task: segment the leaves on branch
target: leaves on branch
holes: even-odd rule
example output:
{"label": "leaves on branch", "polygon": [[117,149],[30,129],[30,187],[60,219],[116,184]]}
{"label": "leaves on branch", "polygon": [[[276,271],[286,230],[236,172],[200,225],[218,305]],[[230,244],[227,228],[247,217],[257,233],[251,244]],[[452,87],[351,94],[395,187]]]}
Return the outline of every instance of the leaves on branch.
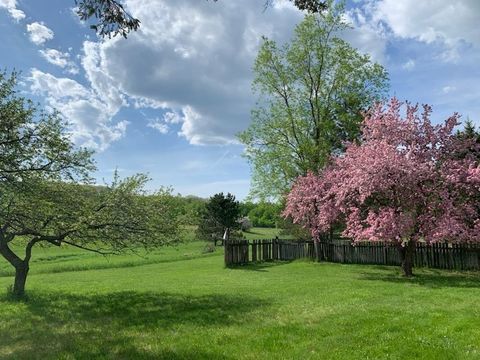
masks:
{"label": "leaves on branch", "polygon": [[133,17],[127,12],[119,1],[113,0],[75,0],[77,7],[76,11],[81,20],[85,21],[93,17],[97,19],[99,22],[90,26],[99,35],[103,37],[107,36],[110,38],[113,36],[120,35],[126,38],[129,33],[138,29],[140,25],[140,20]]}

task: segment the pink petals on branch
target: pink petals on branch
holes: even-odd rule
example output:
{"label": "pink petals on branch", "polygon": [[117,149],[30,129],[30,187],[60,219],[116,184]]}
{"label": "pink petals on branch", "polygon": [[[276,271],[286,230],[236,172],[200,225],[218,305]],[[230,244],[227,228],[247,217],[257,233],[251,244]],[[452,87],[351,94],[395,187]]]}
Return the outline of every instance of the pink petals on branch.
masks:
{"label": "pink petals on branch", "polygon": [[480,233],[479,209],[480,205],[480,168],[474,156],[470,156],[474,144],[453,134],[454,127],[459,124],[459,114],[454,114],[441,125],[432,125],[430,121],[431,108],[425,105],[420,115],[418,106],[403,104],[394,98],[386,105],[379,104],[366,114],[362,128],[361,145],[349,144],[344,154],[333,158],[331,164],[319,174],[310,173],[297,179],[288,196],[284,216],[290,216],[294,221],[310,229],[314,238],[327,231],[334,223],[345,224],[344,236],[350,237],[355,241],[390,241],[400,243],[405,240],[444,241],[478,241]]}

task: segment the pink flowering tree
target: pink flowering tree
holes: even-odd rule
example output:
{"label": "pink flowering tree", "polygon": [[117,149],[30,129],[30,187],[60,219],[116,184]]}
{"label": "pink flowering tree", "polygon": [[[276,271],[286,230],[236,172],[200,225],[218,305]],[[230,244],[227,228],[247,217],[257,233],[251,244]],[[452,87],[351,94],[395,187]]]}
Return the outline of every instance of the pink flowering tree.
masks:
{"label": "pink flowering tree", "polygon": [[456,242],[479,242],[480,230],[480,173],[474,141],[454,136],[453,128],[460,123],[458,114],[451,115],[442,125],[432,125],[430,121],[431,107],[424,105],[421,115],[417,106],[400,103],[395,97],[386,105],[379,104],[365,115],[360,143],[348,144],[345,153],[332,158],[331,164],[319,175],[311,173],[297,179],[288,196],[284,216],[289,217],[308,228],[316,239],[323,233],[328,232],[335,223],[344,224],[343,236],[349,237],[355,241],[387,241],[397,245],[401,255],[403,275],[411,276],[416,242],[423,241],[428,243],[441,241]]}

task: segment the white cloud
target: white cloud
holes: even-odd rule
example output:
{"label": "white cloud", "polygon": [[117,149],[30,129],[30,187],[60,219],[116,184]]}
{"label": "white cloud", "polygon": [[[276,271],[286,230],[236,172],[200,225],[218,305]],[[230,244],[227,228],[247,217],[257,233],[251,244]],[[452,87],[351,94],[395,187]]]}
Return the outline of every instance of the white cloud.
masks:
{"label": "white cloud", "polygon": [[[138,108],[161,109],[164,114],[163,122],[171,129],[177,124],[177,133],[192,144],[231,144],[237,142],[235,134],[247,127],[250,120],[250,111],[256,101],[251,89],[253,74],[251,69],[263,34],[281,43],[289,40],[297,23],[301,21],[303,14],[288,1],[276,1],[274,6],[264,11],[264,3],[258,0],[228,1],[215,3],[192,0],[126,0],[125,4],[131,13],[143,22],[140,30],[130,35],[127,42],[119,38],[108,39],[100,43],[85,41],[83,63],[88,79],[97,93],[105,93],[115,106],[128,100]],[[381,24],[372,25],[358,14],[351,13],[351,17],[358,29],[344,34],[349,41],[363,52],[368,52],[376,61],[383,61],[387,43]]]}
{"label": "white cloud", "polygon": [[125,134],[128,121],[121,121],[113,123],[111,119],[118,111],[119,107],[113,108],[98,94],[94,90],[90,89],[71,79],[65,78],[60,78],[33,68],[29,78],[31,91],[40,95],[44,95],[47,103],[50,107],[59,110],[70,124],[70,128],[72,140],[79,145],[86,146],[100,151],[104,150],[113,142],[123,137]]}
{"label": "white cloud", "polygon": [[53,39],[54,35],[54,32],[46,26],[45,26],[43,22],[34,22],[32,23],[27,25],[27,30],[29,34],[29,37],[32,42],[37,45],[41,45],[45,43],[47,41]]}
{"label": "white cloud", "polygon": [[440,56],[444,61],[455,61],[459,59],[460,49],[467,45],[480,46],[480,28],[478,24],[480,20],[480,2],[476,0],[459,0],[455,1],[445,0],[401,0],[381,0],[376,2],[368,1],[369,6],[372,10],[372,15],[375,21],[385,23],[396,37],[403,39],[414,39],[429,44],[439,43],[443,45],[444,49]]}
{"label": "white cloud", "polygon": [[109,111],[116,113],[120,107],[128,105],[127,104],[120,90],[116,81],[112,78],[108,72],[108,68],[105,67],[106,62],[103,54],[98,51],[100,44],[89,41],[84,41],[83,48],[84,55],[81,61],[86,74],[87,79],[90,83],[94,92],[99,95],[109,108]]}
{"label": "white cloud", "polygon": [[165,113],[163,118],[166,123],[175,124],[181,123],[183,120],[181,116],[178,112],[174,112],[170,111]]}
{"label": "white cloud", "polygon": [[[87,72],[93,88],[113,89],[117,93],[132,101],[135,106],[162,110],[165,115],[162,121],[171,128],[178,124],[175,131],[192,144],[225,144],[236,143],[235,134],[246,128],[249,122],[251,109],[255,100],[251,91],[252,73],[251,69],[262,34],[270,36],[282,42],[289,38],[295,25],[303,16],[292,7],[270,8],[263,13],[263,3],[257,0],[248,0],[241,2],[199,2],[195,0],[179,0],[174,2],[159,0],[129,0],[125,3],[132,15],[141,19],[142,25],[139,31],[130,35],[127,42],[117,38],[98,43],[85,43],[85,55],[82,63]],[[88,66],[87,59],[94,59],[95,66]]]}
{"label": "white cloud", "polygon": [[456,87],[454,86],[447,85],[442,88],[442,92],[445,94],[447,94],[452,92],[456,90]]}
{"label": "white cloud", "polygon": [[25,13],[17,8],[16,0],[0,0],[0,9],[6,9],[11,17],[17,22],[25,18]]}
{"label": "white cloud", "polygon": [[408,71],[412,70],[415,66],[416,65],[414,60],[410,59],[402,65],[402,68]]}
{"label": "white cloud", "polygon": [[50,63],[65,69],[68,73],[73,74],[78,74],[79,70],[77,65],[70,59],[70,55],[67,51],[63,53],[55,49],[48,48],[44,50],[42,49],[38,52]]}
{"label": "white cloud", "polygon": [[346,22],[352,25],[353,29],[345,32],[343,38],[363,53],[369,54],[374,61],[385,64],[386,60],[385,58],[388,40],[386,30],[382,24],[371,20],[369,15],[372,10],[368,4],[361,8],[356,8],[346,12],[345,17]]}
{"label": "white cloud", "polygon": [[153,119],[152,119],[148,122],[147,126],[156,130],[162,134],[167,134],[169,130],[169,129],[168,125],[157,118]]}

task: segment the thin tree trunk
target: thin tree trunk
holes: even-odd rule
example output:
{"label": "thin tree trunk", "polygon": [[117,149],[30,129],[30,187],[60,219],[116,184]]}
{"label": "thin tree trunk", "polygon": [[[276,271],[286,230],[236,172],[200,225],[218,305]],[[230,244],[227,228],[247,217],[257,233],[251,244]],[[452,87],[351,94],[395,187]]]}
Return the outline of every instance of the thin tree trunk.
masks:
{"label": "thin tree trunk", "polygon": [[409,277],[413,276],[413,267],[416,244],[413,240],[409,240],[404,246],[400,245],[399,250],[401,258],[401,268],[405,277]]}

